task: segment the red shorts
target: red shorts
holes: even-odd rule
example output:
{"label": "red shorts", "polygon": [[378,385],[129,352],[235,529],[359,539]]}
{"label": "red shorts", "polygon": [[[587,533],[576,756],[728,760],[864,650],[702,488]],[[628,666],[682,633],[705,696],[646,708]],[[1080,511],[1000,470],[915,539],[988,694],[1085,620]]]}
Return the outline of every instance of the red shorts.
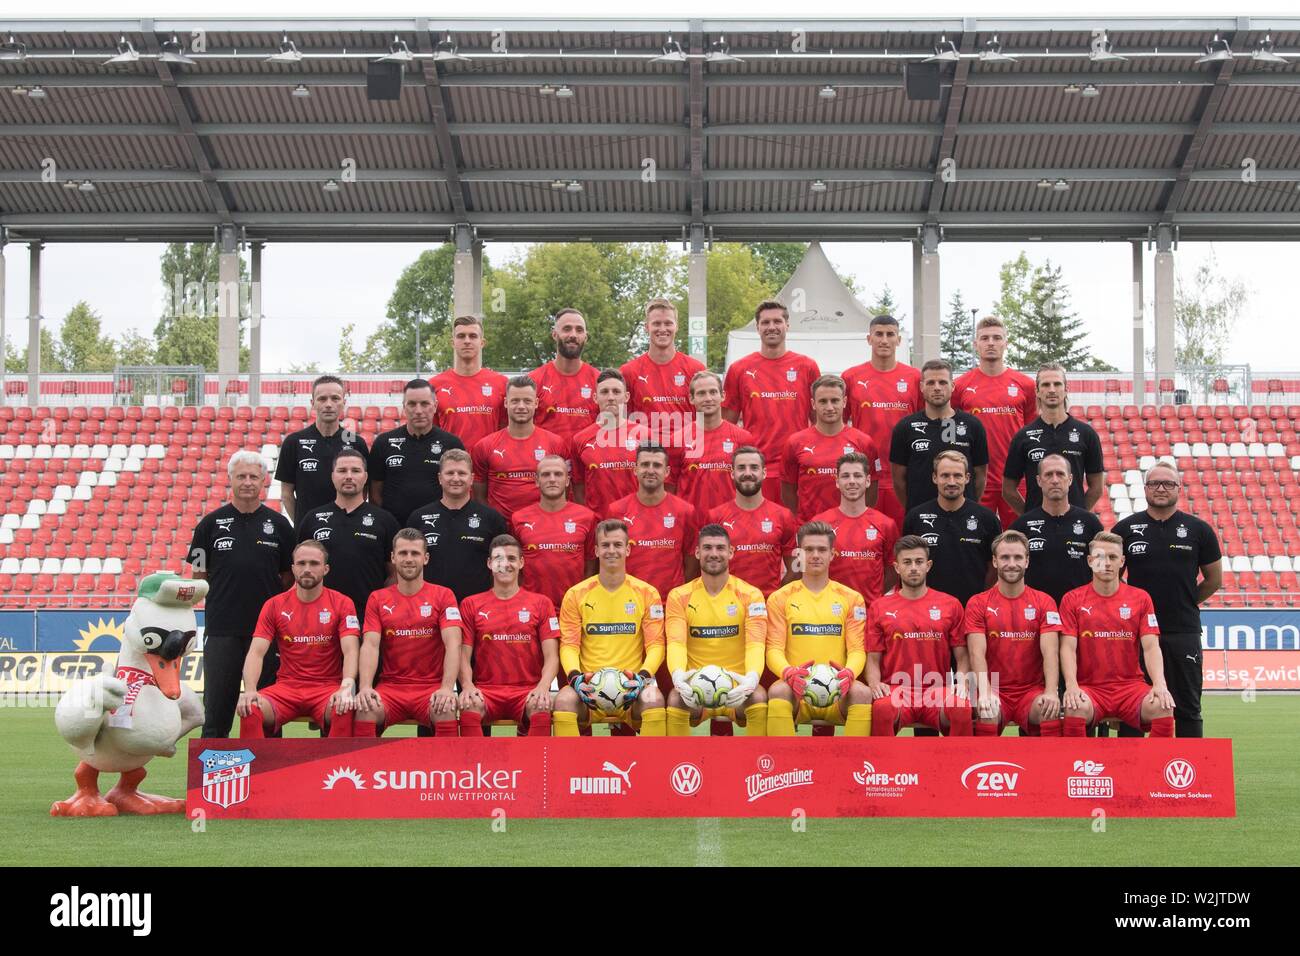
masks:
{"label": "red shorts", "polygon": [[892,487],[881,485],[878,490],[878,498],[875,508],[892,519],[900,530],[905,516],[901,504]]}
{"label": "red shorts", "polygon": [[1025,735],[1029,733],[1030,722],[1029,718],[1035,699],[1045,691],[1045,687],[1039,686],[1024,689],[1010,688],[1004,689],[999,693],[1000,709],[999,730],[1009,724],[1017,724]]}
{"label": "red shorts", "polygon": [[941,711],[970,707],[969,701],[960,698],[949,688],[920,688],[912,686],[895,686],[891,692],[890,699],[897,711],[897,724],[899,728],[917,725],[928,727],[937,731],[941,730],[940,719]]}
{"label": "red shorts", "polygon": [[525,715],[525,706],[528,695],[535,689],[536,685],[497,685],[493,686],[475,685],[484,699],[485,707],[484,724],[499,720],[511,720],[521,724]]}
{"label": "red shorts", "polygon": [[299,717],[307,716],[319,726],[324,727],[326,710],[330,699],[339,689],[339,682],[319,683],[306,683],[286,681],[279,681],[257,691],[258,695],[271,702],[277,728]]}
{"label": "red shorts", "polygon": [[1093,705],[1094,711],[1093,724],[1111,718],[1116,718],[1133,727],[1141,727],[1141,706],[1143,701],[1151,692],[1151,686],[1140,680],[1126,680],[1085,686],[1081,685],[1079,689],[1088,696]]}
{"label": "red shorts", "polygon": [[382,683],[375,688],[383,704],[385,728],[408,720],[427,727],[431,726],[430,709],[430,697],[440,689],[440,684],[402,684]]}

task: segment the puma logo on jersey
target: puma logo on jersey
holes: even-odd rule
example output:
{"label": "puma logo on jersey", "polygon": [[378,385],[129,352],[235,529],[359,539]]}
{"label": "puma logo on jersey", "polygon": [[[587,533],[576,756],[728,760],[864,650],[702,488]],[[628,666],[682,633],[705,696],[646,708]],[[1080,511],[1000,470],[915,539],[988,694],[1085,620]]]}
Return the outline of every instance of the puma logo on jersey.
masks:
{"label": "puma logo on jersey", "polygon": [[999,612],[998,608],[990,606],[986,607],[986,614],[993,616],[998,616]]}
{"label": "puma logo on jersey", "polygon": [[1082,604],[1079,608],[1080,611],[1089,615],[1091,615],[1091,606],[1082,606]]}
{"label": "puma logo on jersey", "polygon": [[649,384],[649,380],[647,376],[641,376],[637,376],[637,381],[644,382]]}
{"label": "puma logo on jersey", "polygon": [[483,610],[477,611],[477,616],[481,617],[485,619],[489,619],[489,611]]}
{"label": "puma logo on jersey", "polygon": [[453,395],[453,389],[449,387],[441,387],[436,390],[440,393],[445,393],[449,395]]}
{"label": "puma logo on jersey", "polygon": [[968,386],[964,388],[964,391],[973,392],[977,392],[977,389],[974,387]]}
{"label": "puma logo on jersey", "polygon": [[396,606],[381,605],[382,610],[388,613],[392,613]]}
{"label": "puma logo on jersey", "polygon": [[751,377],[756,378],[757,376],[756,370],[746,370],[744,374]]}
{"label": "puma logo on jersey", "polygon": [[724,521],[722,524],[725,528],[728,528],[734,530],[735,526],[733,522]]}
{"label": "puma logo on jersey", "polygon": [[292,620],[292,612],[288,611],[280,611],[281,616],[287,620]]}
{"label": "puma logo on jersey", "polygon": [[815,453],[815,448],[808,446],[803,446],[802,450],[807,452],[811,454]]}
{"label": "puma logo on jersey", "polygon": [[491,454],[497,455],[504,459],[505,455],[504,449],[493,449]]}
{"label": "puma logo on jersey", "polygon": [[520,524],[520,528],[525,528],[529,530],[533,530],[535,524],[531,522],[524,522]]}
{"label": "puma logo on jersey", "polygon": [[883,613],[885,616],[890,617],[897,620],[898,611],[887,611]]}
{"label": "puma logo on jersey", "polygon": [[553,392],[553,386],[543,385],[542,387],[542,391],[547,392]]}

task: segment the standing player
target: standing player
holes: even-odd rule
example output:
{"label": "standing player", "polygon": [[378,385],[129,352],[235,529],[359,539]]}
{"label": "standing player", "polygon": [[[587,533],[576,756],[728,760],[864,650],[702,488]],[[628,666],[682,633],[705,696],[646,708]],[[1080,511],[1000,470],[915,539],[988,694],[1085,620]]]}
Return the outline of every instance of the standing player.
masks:
{"label": "standing player", "polygon": [[[880,314],[870,320],[868,340],[872,353],[869,361],[846,370],[842,376],[847,385],[846,420],[873,439],[879,452],[884,456],[890,448],[894,425],[902,418],[923,408],[919,371],[914,367],[897,361],[896,353],[901,341],[898,322],[892,315]],[[879,498],[874,506],[900,525],[905,513],[894,492],[891,470],[885,467],[879,485]]]}
{"label": "standing player", "polygon": [[668,470],[668,454],[662,446],[646,443],[638,447],[635,458],[638,486],[636,492],[619,499],[609,506],[605,517],[621,520],[629,528],[630,550],[626,560],[628,573],[652,585],[663,595],[700,573],[694,547],[699,524],[696,512],[687,502],[666,490],[664,486]]}
{"label": "standing player", "polygon": [[365,440],[348,428],[344,428],[341,421],[346,405],[347,394],[344,382],[334,375],[321,375],[312,384],[312,405],[315,421],[306,427],[284,437],[276,467],[275,478],[281,482],[281,501],[284,514],[292,522],[297,522],[304,513],[333,500],[335,492],[330,477],[334,456],[343,448],[356,448],[364,455],[369,453]]}
{"label": "standing player", "polygon": [[569,587],[598,572],[594,543],[594,528],[598,521],[597,516],[586,506],[567,500],[569,461],[557,455],[548,455],[537,464],[536,483],[540,493],[540,502],[515,512],[510,521],[511,533],[521,542],[525,558],[521,578],[525,589],[545,595],[558,607]]}
{"label": "standing player", "polygon": [[965,458],[960,452],[944,451],[933,459],[933,481],[939,496],[909,510],[902,528],[903,535],[917,535],[924,539],[929,549],[931,565],[926,578],[930,586],[954,597],[963,604],[990,585],[993,575],[991,567],[992,543],[1002,530],[995,513],[965,495],[970,481],[970,472]]}
{"label": "standing player", "polygon": [[433,390],[427,380],[416,378],[406,384],[403,393],[403,408],[407,424],[377,435],[370,453],[369,474],[371,479],[370,498],[372,503],[386,509],[401,526],[405,525],[410,512],[440,495],[439,472],[443,452],[465,447],[459,438],[433,424],[437,408]]}
{"label": "standing player", "polygon": [[756,446],[743,446],[736,449],[732,461],[732,479],[735,490],[735,499],[715,507],[707,516],[707,522],[721,524],[728,532],[735,553],[730,565],[732,573],[756,587],[767,597],[791,577],[798,525],[793,513],[781,505],[765,497],[762,492],[766,469],[764,455]]}
{"label": "standing player", "polygon": [[830,567],[830,578],[862,594],[866,609],[896,582],[891,560],[893,546],[898,537],[898,530],[891,519],[867,504],[866,492],[871,482],[869,461],[866,455],[855,452],[842,455],[835,464],[839,501],[837,506],[820,513],[812,520],[831,526],[835,532],[835,556]]}
{"label": "standing player", "polygon": [[[870,690],[856,679],[865,665],[864,638],[865,608],[861,594],[830,579],[829,571],[835,548],[835,531],[825,523],[811,522],[800,527],[797,540],[802,556],[802,576],[773,593],[768,600],[767,667],[781,678],[769,687],[768,736],[794,736],[796,724],[813,721],[845,726],[845,736],[868,736],[871,722]],[[804,698],[806,683],[812,664],[827,664],[836,668],[841,694],[837,701],[825,707],[813,706]]]}
{"label": "standing player", "polygon": [[470,456],[462,449],[455,449],[443,455],[442,494],[440,498],[411,513],[407,525],[424,534],[431,555],[425,570],[426,580],[446,586],[455,594],[458,601],[491,587],[491,575],[487,566],[490,540],[507,531],[506,521],[497,511],[470,498],[471,476]]}
{"label": "standing player", "polygon": [[[1064,736],[1085,737],[1087,728],[1107,719],[1117,719],[1128,725],[1150,731],[1152,737],[1174,737],[1174,701],[1165,684],[1160,643],[1160,630],[1149,594],[1119,579],[1125,561],[1122,537],[1103,531],[1090,542],[1090,558],[1093,570],[1093,582],[1068,593],[1059,606],[1062,624],[1061,667],[1066,687],[1064,698]],[[1149,686],[1143,676],[1142,661],[1152,682]]]}
{"label": "standing player", "polygon": [[393,569],[390,561],[393,539],[400,527],[387,511],[364,501],[364,491],[367,482],[366,459],[359,449],[345,448],[334,459],[331,476],[337,494],[334,502],[301,514],[298,528],[299,541],[314,539],[325,543],[331,554],[331,569],[324,585],[346,595],[356,608],[366,608],[370,593],[393,580]]}
{"label": "standing player", "polygon": [[975,344],[978,365],[960,377],[953,385],[952,407],[973,414],[981,421],[987,436],[988,471],[979,500],[998,515],[1002,527],[1009,527],[1016,515],[1003,496],[1003,473],[1012,438],[1036,416],[1035,383],[1027,376],[1005,366],[1004,357],[1008,345],[1005,324],[996,316],[985,316],[976,325]]}
{"label": "standing player", "polygon": [[[401,529],[394,538],[392,555],[397,582],[372,594],[366,606],[360,662],[360,691],[357,698],[356,736],[373,737],[385,727],[409,720],[433,730],[435,736],[457,736],[457,716],[454,677],[458,672],[462,651],[462,620],[455,597],[447,588],[425,581],[423,575],[429,556],[424,536],[412,528]],[[384,671],[377,687],[375,681],[381,657]]]}
{"label": "standing player", "polygon": [[966,490],[966,497],[978,502],[983,494],[989,455],[984,428],[976,417],[952,406],[952,368],[945,360],[928,360],[921,368],[922,385],[925,407],[920,411],[899,420],[891,436],[890,459],[893,485],[904,513],[933,498],[935,494],[932,462],[943,451],[961,451],[972,468],[973,480]]}
{"label": "standing player", "polygon": [[1058,651],[1061,621],[1052,597],[1026,586],[1024,579],[1029,562],[1028,540],[1015,530],[1002,533],[993,542],[993,556],[999,582],[992,588],[973,597],[967,604],[963,623],[972,675],[976,682],[977,704],[976,736],[998,736],[1007,723],[1015,723],[1024,736],[1062,736]]}
{"label": "standing player", "polygon": [[530,377],[538,386],[538,404],[535,423],[568,441],[578,431],[594,422],[598,411],[595,400],[597,369],[580,359],[588,337],[584,317],[576,309],[564,308],[555,315],[551,334],[557,349],[556,358],[530,373]]}
{"label": "standing player", "polygon": [[873,604],[866,629],[867,679],[873,698],[871,721],[871,736],[892,736],[905,727],[920,727],[954,736],[973,735],[971,702],[947,685],[951,658],[956,659],[959,688],[968,669],[962,606],[953,596],[927,587],[926,576],[930,568],[929,549],[922,538],[906,534],[894,544],[894,564],[901,583],[897,592],[887,594]]}
{"label": "standing player", "polygon": [[[734,552],[725,528],[713,523],[700,530],[697,554],[702,576],[669,592],[665,610],[666,657],[673,684],[667,703],[668,736],[689,736],[690,728],[708,717],[726,717],[746,729],[746,736],[766,736],[767,711],[766,694],[758,684],[764,668],[767,614],[763,596],[756,588],[729,574],[729,563]],[[705,708],[699,705],[689,683],[695,671],[710,664],[728,670],[736,681],[723,706]]]}
{"label": "standing player", "polygon": [[1058,605],[1067,592],[1088,583],[1092,576],[1088,561],[1088,543],[1104,528],[1095,513],[1070,504],[1068,494],[1072,483],[1070,462],[1063,455],[1047,454],[1037,464],[1035,482],[1040,490],[1042,501],[1039,507],[1027,510],[1013,523],[1012,528],[1027,536],[1030,556],[1026,579],[1027,586],[1047,593]]}
{"label": "standing player", "polygon": [[883,473],[877,447],[869,436],[844,423],[845,383],[836,375],[822,375],[812,385],[812,409],[815,425],[796,432],[786,440],[782,473],[782,501],[803,523],[822,511],[834,507],[838,499],[836,462],[844,455],[862,453],[868,461],[871,480],[865,490],[867,506],[874,506],[877,499],[877,485]]}
{"label": "standing player", "polygon": [[737,449],[754,444],[748,431],[722,418],[722,379],[717,373],[706,370],[695,373],[689,384],[691,405],[695,408],[695,423],[683,432],[682,441],[671,450],[675,458],[672,470],[676,485],[676,493],[694,507],[701,515],[733,498],[732,461]]}
{"label": "standing player", "polygon": [[622,365],[621,372],[626,383],[629,409],[646,416],[643,423],[655,441],[666,444],[673,443],[692,413],[688,390],[693,377],[706,368],[701,362],[676,348],[678,320],[676,307],[667,298],[653,298],[645,306],[645,327],[649,340],[649,348],[644,354]]}
{"label": "standing player", "polygon": [[813,358],[788,350],[786,341],[789,328],[788,309],[777,301],[763,301],[755,309],[756,326],[761,340],[760,350],[738,360],[727,369],[724,390],[723,416],[732,423],[741,423],[756,439],[767,460],[773,462],[773,473],[765,480],[763,494],[771,500],[781,502],[780,467],[787,437],[809,425],[808,400],[813,382],[820,377],[819,367]]}
{"label": "standing player", "polygon": [[626,671],[624,709],[606,717],[639,727],[642,736],[666,736],[665,700],[656,685],[654,675],[664,661],[663,605],[654,587],[626,573],[629,539],[628,527],[619,520],[605,520],[596,527],[596,552],[600,565],[599,573],[572,587],[564,597],[560,617],[560,663],[566,682],[555,699],[553,721],[555,736],[578,737],[580,724],[589,724],[594,704],[589,677],[598,669],[611,667]]}
{"label": "standing player", "polygon": [[597,421],[575,433],[572,442],[574,498],[599,515],[605,515],[613,502],[636,491],[637,483],[635,468],[637,447],[649,437],[649,430],[638,424],[630,423],[627,418],[627,390],[621,372],[607,368],[598,375],[596,389],[597,404],[600,409]]}
{"label": "standing player", "polygon": [[473,449],[477,442],[506,424],[504,404],[507,379],[504,375],[482,365],[484,341],[482,322],[477,316],[457,316],[452,325],[453,365],[430,379],[437,401],[437,426],[459,437],[466,449]]}
{"label": "standing player", "polygon": [[[1039,416],[1016,433],[1010,444],[1005,464],[1002,487],[1003,498],[1018,516],[1042,504],[1042,493],[1036,478],[1040,463],[1047,454],[1063,455],[1071,466],[1072,481],[1069,490],[1069,503],[1090,511],[1103,493],[1105,476],[1100,438],[1091,426],[1069,414],[1064,366],[1054,363],[1043,365],[1035,376]],[[1022,478],[1027,487],[1023,499],[1017,489]],[[1088,481],[1086,493],[1084,487],[1084,475]]]}
{"label": "standing player", "polygon": [[559,670],[558,643],[560,629],[555,607],[548,597],[520,588],[519,578],[524,559],[520,542],[508,534],[492,540],[489,562],[493,576],[493,589],[468,597],[461,606],[465,643],[460,666],[460,718],[462,735],[482,735],[482,721],[515,720],[520,732],[535,736],[551,736],[551,686]]}
{"label": "standing player", "polygon": [[[1178,737],[1203,737],[1203,723],[1201,715],[1202,665],[1200,606],[1222,586],[1221,550],[1217,535],[1208,523],[1177,508],[1182,478],[1174,465],[1162,461],[1146,471],[1144,482],[1148,508],[1118,522],[1112,530],[1123,539],[1128,583],[1149,593],[1160,625],[1159,644],[1164,660],[1163,672],[1169,680],[1176,705],[1175,718]],[[1156,672],[1148,670],[1154,682]]]}
{"label": "standing player", "polygon": [[[274,596],[263,605],[243,669],[244,690],[236,707],[241,720],[240,737],[263,737],[274,733],[296,717],[308,716],[332,737],[352,736],[353,728],[354,693],[357,681],[359,621],[348,597],[322,584],[329,569],[326,547],[312,539],[299,544],[293,551],[294,588]],[[273,643],[278,647],[280,662],[275,683],[256,689],[266,653]]]}
{"label": "standing player", "polygon": [[507,518],[518,510],[537,503],[538,497],[535,475],[538,463],[547,455],[557,455],[567,461],[570,451],[568,441],[533,423],[537,405],[537,386],[528,376],[517,376],[509,381],[506,388],[505,406],[508,420],[506,427],[481,439],[472,446],[475,500],[486,503]]}

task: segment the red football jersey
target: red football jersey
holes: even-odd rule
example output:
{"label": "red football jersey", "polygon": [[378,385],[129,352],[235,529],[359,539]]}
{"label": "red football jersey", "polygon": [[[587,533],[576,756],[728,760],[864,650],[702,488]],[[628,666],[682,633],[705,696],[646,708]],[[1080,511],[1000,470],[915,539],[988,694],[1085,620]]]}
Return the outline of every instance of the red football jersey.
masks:
{"label": "red football jersey", "polygon": [[1145,680],[1141,668],[1141,634],[1160,634],[1152,602],[1148,593],[1121,581],[1117,592],[1109,597],[1100,596],[1091,583],[1066,593],[1062,598],[1060,609],[1062,635],[1077,637],[1077,684],[1084,685]]}
{"label": "red football jersey", "polygon": [[1035,384],[1033,379],[1009,368],[996,377],[989,376],[977,367],[959,377],[954,383],[951,405],[956,409],[968,412],[976,416],[985,429],[989,456],[986,487],[1000,501],[1002,476],[1011,442],[1017,432],[1037,417]]}
{"label": "red football jersey", "polygon": [[811,414],[811,385],[821,375],[816,360],[792,351],[777,359],[765,358],[759,351],[736,361],[726,370],[724,408],[739,412],[741,424],[754,436],[768,463],[769,475],[774,476],[779,470],[786,438],[809,425]]}
{"label": "red football jersey", "polygon": [[860,516],[852,517],[845,515],[838,506],[818,514],[810,520],[828,523],[836,530],[835,547],[836,555],[831,564],[829,577],[861,593],[868,609],[882,595],[885,568],[893,559],[893,547],[899,536],[897,526],[890,517],[870,507]]}
{"label": "red football jersey", "polygon": [[364,633],[379,633],[381,666],[379,684],[442,684],[445,646],[440,633],[443,627],[461,627],[460,611],[453,593],[441,585],[426,582],[414,596],[401,595],[396,584],[373,592],[367,602],[364,626]]}
{"label": "red football jersey", "polygon": [[511,519],[512,534],[519,539],[524,549],[524,564],[520,580],[525,589],[546,595],[558,608],[567,589],[585,578],[585,562],[594,557],[594,529],[599,519],[588,507],[569,501],[559,512],[545,512],[538,503],[515,512]]}
{"label": "red football jersey", "polygon": [[635,473],[635,459],[638,445],[650,435],[641,425],[625,422],[613,431],[602,430],[597,422],[575,433],[572,442],[573,463],[572,478],[574,485],[582,485],[584,489],[584,504],[602,517],[613,502],[636,491],[638,484]]}
{"label": "red football jersey", "polygon": [[528,374],[538,387],[538,405],[534,420],[535,424],[567,439],[596,420],[598,409],[595,398],[596,379],[599,373],[594,366],[583,363],[579,371],[571,376],[561,373],[553,360]]}
{"label": "red football jersey", "polygon": [[630,527],[630,546],[625,572],[657,588],[662,599],[673,588],[685,583],[684,559],[694,554],[699,526],[696,513],[692,506],[676,495],[667,494],[659,504],[651,506],[642,505],[635,494],[617,500],[610,506],[607,517],[623,519]]}
{"label": "red football jersey", "polygon": [[295,587],[269,598],[263,605],[253,636],[265,639],[278,649],[280,662],[276,682],[325,683],[341,683],[343,675],[342,637],[360,635],[356,613],[351,600],[340,592],[323,587],[320,596],[310,604],[300,601]]}
{"label": "red football jersey", "polygon": [[700,515],[719,505],[734,498],[736,493],[732,480],[732,457],[738,448],[754,444],[754,439],[747,430],[724,420],[717,428],[707,431],[694,427],[687,430],[681,447],[672,449],[674,461],[672,470],[677,494],[693,506]]}
{"label": "red football jersey", "polygon": [[814,427],[799,430],[787,439],[782,461],[782,481],[797,487],[798,517],[802,523],[821,512],[839,505],[840,495],[836,485],[836,462],[844,453],[859,452],[867,456],[870,461],[869,476],[873,484],[879,484],[882,476],[882,465],[876,443],[865,433],[849,425],[833,436],[827,436]]}
{"label": "red football jersey", "polygon": [[[900,362],[889,372],[879,372],[869,361],[844,371],[843,376],[847,386],[846,407],[846,421],[872,438],[878,450],[887,455],[890,447],[893,429],[899,420],[922,409],[924,402],[920,387],[920,373],[918,369]],[[881,463],[885,465],[881,479],[881,487],[892,488],[892,477],[886,462]]]}
{"label": "red football jersey", "polygon": [[506,425],[504,402],[507,377],[491,369],[483,368],[472,376],[461,375],[449,368],[430,379],[437,403],[436,425],[460,438],[466,449],[472,449],[477,441]]}
{"label": "red football jersey", "polygon": [[487,504],[508,518],[517,510],[536,503],[541,495],[536,483],[537,465],[545,455],[557,454],[568,460],[570,456],[569,444],[565,439],[543,428],[535,427],[532,435],[524,439],[513,438],[505,427],[490,434],[472,446],[473,471],[476,481],[486,481],[488,495]]}
{"label": "red football jersey", "polygon": [[1040,637],[1043,631],[1061,631],[1061,621],[1055,601],[1045,593],[1026,587],[1017,598],[1006,598],[995,584],[990,590],[974,595],[967,604],[963,626],[963,634],[982,633],[986,636],[986,660],[990,681],[996,680],[999,691],[1015,693],[1042,685],[1044,679]]}
{"label": "red football jersey", "polygon": [[945,679],[950,667],[951,648],[965,646],[962,605],[953,596],[929,588],[921,598],[910,600],[897,591],[882,596],[874,602],[868,612],[866,647],[868,653],[881,653],[881,673],[883,682],[897,686]]}
{"label": "red football jersey", "polygon": [[462,630],[465,646],[471,650],[474,684],[482,686],[534,686],[540,681],[543,661],[542,640],[556,640],[558,654],[559,622],[553,602],[544,595],[522,589],[509,599],[501,599],[491,590],[467,597],[461,604]]}
{"label": "red football jersey", "polygon": [[765,598],[780,587],[785,570],[784,560],[795,548],[798,523],[792,512],[775,502],[765,499],[759,508],[748,512],[736,506],[734,495],[730,500],[719,505],[708,513],[706,523],[720,523],[728,530],[735,552],[729,567],[730,574],[761,590]]}
{"label": "red football jersey", "polygon": [[[621,369],[628,391],[628,411],[645,413],[669,413],[677,416],[675,421],[680,422],[694,417],[694,409],[689,400],[689,383],[694,374],[705,369],[703,363],[686,353],[677,351],[669,362],[661,365],[655,362],[647,352],[624,364]],[[668,427],[661,426],[657,431],[661,444],[681,426],[674,426],[670,423]]]}

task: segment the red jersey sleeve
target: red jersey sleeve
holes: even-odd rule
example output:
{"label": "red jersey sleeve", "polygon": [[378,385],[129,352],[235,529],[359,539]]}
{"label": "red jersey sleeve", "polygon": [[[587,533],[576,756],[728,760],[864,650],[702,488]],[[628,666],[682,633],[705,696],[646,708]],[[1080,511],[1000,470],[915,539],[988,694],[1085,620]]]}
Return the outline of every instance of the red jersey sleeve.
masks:
{"label": "red jersey sleeve", "polygon": [[950,647],[966,647],[966,635],[963,625],[964,612],[960,603],[954,598],[952,599],[953,609],[952,617],[949,627],[948,639]]}
{"label": "red jersey sleeve", "polygon": [[798,482],[798,464],[797,457],[798,449],[793,436],[784,442],[781,465],[781,480],[785,483],[797,486]]}
{"label": "red jersey sleeve", "polygon": [[1148,593],[1143,591],[1143,602],[1141,622],[1142,626],[1139,630],[1139,635],[1151,634],[1156,635],[1160,634],[1157,616],[1154,610],[1153,603]]}
{"label": "red jersey sleeve", "polygon": [[277,635],[276,614],[273,604],[274,597],[264,603],[260,612],[256,626],[253,633],[253,638],[261,638],[273,644]]}
{"label": "red jersey sleeve", "polygon": [[454,597],[448,589],[444,598],[445,602],[439,617],[440,628],[455,627],[461,628],[463,634],[466,625]]}
{"label": "red jersey sleeve", "polygon": [[1039,605],[1042,623],[1039,628],[1040,632],[1055,630],[1059,632],[1061,628],[1061,617],[1056,602],[1050,595],[1040,592]]}
{"label": "red jersey sleeve", "polygon": [[884,563],[887,567],[892,566],[893,558],[893,550],[900,536],[898,526],[891,517],[885,515],[882,522],[883,552]]}
{"label": "red jersey sleeve", "polygon": [[380,619],[380,608],[379,591],[374,591],[368,597],[364,614],[362,633],[382,633]]}
{"label": "red jersey sleeve", "polygon": [[[461,631],[461,638],[463,646],[467,648],[472,648],[476,638],[474,623],[476,619],[476,611],[473,596],[465,600],[458,610],[459,620],[455,621],[452,626],[459,626]],[[445,627],[449,625],[444,611],[440,618],[440,626]]]}
{"label": "red jersey sleeve", "polygon": [[1061,622],[1061,632],[1062,636],[1078,637],[1075,603],[1071,594],[1067,593],[1062,599],[1059,611]]}
{"label": "red jersey sleeve", "polygon": [[682,549],[683,559],[694,554],[699,532],[701,528],[700,515],[693,506],[688,503],[685,507],[685,516],[686,530],[683,536]]}
{"label": "red jersey sleeve", "polygon": [[739,414],[742,408],[742,391],[739,380],[739,374],[736,364],[732,364],[727,371],[724,382],[724,393],[723,408],[734,411]]}
{"label": "red jersey sleeve", "polygon": [[868,616],[865,631],[865,649],[867,653],[883,653],[885,649],[885,639],[881,623],[880,602],[873,602],[872,606],[868,611]]}
{"label": "red jersey sleeve", "polygon": [[1021,402],[1023,417],[1021,427],[1026,427],[1038,417],[1036,389],[1036,383],[1026,375],[1026,384],[1021,388],[1022,398]]}
{"label": "red jersey sleeve", "polygon": [[791,555],[797,546],[798,521],[790,511],[784,509],[782,520],[785,526],[785,532],[782,539],[782,558]]}
{"label": "red jersey sleeve", "polygon": [[560,632],[558,615],[554,604],[550,598],[544,595],[538,595],[538,607],[539,615],[538,634],[539,640],[559,640]]}
{"label": "red jersey sleeve", "polygon": [[985,633],[985,611],[987,600],[984,592],[973,596],[967,604],[962,624],[962,634],[979,633]]}
{"label": "red jersey sleeve", "polygon": [[489,471],[487,460],[490,454],[489,436],[476,441],[471,450],[472,469],[473,481],[486,482]]}
{"label": "red jersey sleeve", "polygon": [[345,595],[335,591],[334,607],[338,622],[338,637],[360,636],[360,625],[353,601]]}

